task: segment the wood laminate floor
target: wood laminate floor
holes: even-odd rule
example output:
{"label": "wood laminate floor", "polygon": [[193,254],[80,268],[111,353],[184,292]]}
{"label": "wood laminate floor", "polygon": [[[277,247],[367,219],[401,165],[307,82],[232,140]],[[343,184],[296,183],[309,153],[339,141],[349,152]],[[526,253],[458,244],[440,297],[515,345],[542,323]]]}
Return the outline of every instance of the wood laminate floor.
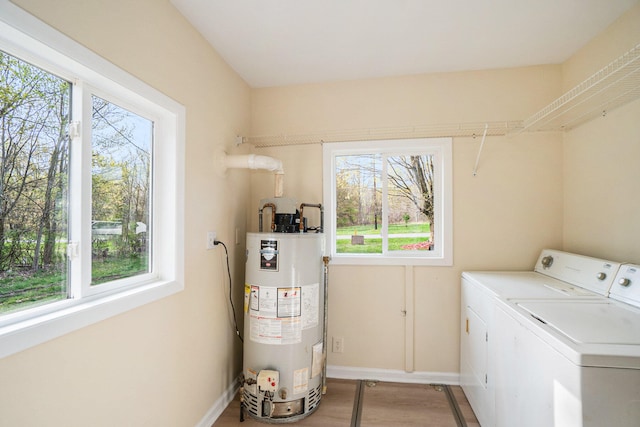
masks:
{"label": "wood laminate floor", "polygon": [[[327,393],[323,396],[320,404],[315,412],[293,424],[297,426],[314,427],[340,426],[353,427],[385,426],[394,427],[414,426],[435,427],[480,427],[461,388],[456,386],[395,383],[368,381],[327,379]],[[212,427],[247,427],[264,426],[268,424],[253,419],[247,415],[244,422],[240,422],[240,405],[239,396],[236,397]]]}

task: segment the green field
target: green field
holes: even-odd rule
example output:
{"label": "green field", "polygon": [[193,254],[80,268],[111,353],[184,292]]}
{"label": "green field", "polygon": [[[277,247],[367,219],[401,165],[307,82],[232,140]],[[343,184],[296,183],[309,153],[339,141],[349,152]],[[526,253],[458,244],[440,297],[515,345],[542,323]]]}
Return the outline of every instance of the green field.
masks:
{"label": "green field", "polygon": [[[352,244],[349,238],[336,239],[336,249],[337,253],[357,253],[361,254],[366,253],[382,253],[382,238],[366,238],[366,236],[379,235],[381,231],[381,226],[376,230],[371,224],[364,226],[359,226],[345,227],[337,229],[337,236],[344,236],[361,235],[365,236],[364,244]],[[391,236],[395,234],[413,234],[417,233],[426,234],[430,233],[430,227],[428,223],[411,223],[407,225],[403,224],[390,224],[388,234]],[[424,243],[429,240],[427,237],[390,237],[388,243],[388,251],[397,251],[410,250],[402,246]]]}
{"label": "green field", "polygon": [[60,271],[40,271],[36,273],[23,273],[11,271],[3,273],[0,279],[0,313],[11,310],[18,306],[22,306],[59,299],[66,298],[66,284],[64,280],[64,274]]}
{"label": "green field", "polygon": [[[403,224],[389,224],[389,234],[421,233],[430,233],[430,225],[427,223],[411,223],[407,225]],[[377,231],[373,225],[368,225],[344,227],[337,228],[337,235],[351,235],[355,234],[364,235],[371,235],[380,234],[382,226],[379,223]]]}
{"label": "green field", "polygon": [[[16,271],[4,272],[0,277],[0,313],[26,307],[30,305],[67,298],[66,283],[66,274],[60,270],[44,270],[33,273],[30,269],[22,272]],[[146,256],[142,255],[133,256],[120,258],[116,257],[105,260],[95,259],[92,264],[92,285],[95,285],[122,278],[134,276],[145,272],[147,263]]]}

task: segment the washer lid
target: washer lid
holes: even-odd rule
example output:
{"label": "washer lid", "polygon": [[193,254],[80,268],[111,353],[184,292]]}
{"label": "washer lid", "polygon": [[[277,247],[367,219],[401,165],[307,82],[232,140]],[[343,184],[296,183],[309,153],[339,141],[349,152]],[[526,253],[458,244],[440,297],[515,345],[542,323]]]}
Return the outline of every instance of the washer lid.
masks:
{"label": "washer lid", "polygon": [[516,304],[528,312],[537,320],[546,324],[576,343],[585,344],[605,344],[640,345],[640,311],[630,306],[606,300],[583,300],[579,301],[524,301]]}
{"label": "washer lid", "polygon": [[493,294],[498,297],[506,299],[518,299],[522,298],[541,299],[552,299],[575,298],[601,298],[601,296],[591,291],[536,272],[480,272],[475,271],[471,272],[463,272],[463,278],[467,279],[479,284]]}

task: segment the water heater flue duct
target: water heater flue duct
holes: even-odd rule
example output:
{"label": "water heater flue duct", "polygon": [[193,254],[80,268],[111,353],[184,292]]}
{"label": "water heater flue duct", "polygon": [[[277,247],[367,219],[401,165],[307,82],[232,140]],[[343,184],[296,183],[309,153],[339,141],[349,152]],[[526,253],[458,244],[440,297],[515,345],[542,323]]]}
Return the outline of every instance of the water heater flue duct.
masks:
{"label": "water heater flue duct", "polygon": [[222,163],[225,170],[229,168],[252,169],[266,170],[275,172],[275,186],[274,197],[283,197],[283,187],[284,171],[282,163],[280,160],[267,156],[251,154],[245,155],[227,155],[223,153]]}
{"label": "water heater flue duct", "polygon": [[247,155],[226,155],[225,162],[227,168],[237,168],[260,169],[267,170],[283,174],[284,172],[281,160],[270,157],[261,155],[249,154]]}

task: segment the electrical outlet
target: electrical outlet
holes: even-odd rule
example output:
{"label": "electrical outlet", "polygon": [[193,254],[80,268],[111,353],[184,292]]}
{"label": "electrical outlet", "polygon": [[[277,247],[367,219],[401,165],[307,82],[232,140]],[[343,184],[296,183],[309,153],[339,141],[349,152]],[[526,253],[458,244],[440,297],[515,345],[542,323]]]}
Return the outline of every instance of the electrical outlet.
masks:
{"label": "electrical outlet", "polygon": [[206,248],[209,249],[213,249],[215,246],[216,236],[216,232],[212,231],[208,231],[207,234]]}
{"label": "electrical outlet", "polygon": [[333,337],[332,342],[332,351],[335,353],[343,353],[344,349],[344,339],[341,337]]}

